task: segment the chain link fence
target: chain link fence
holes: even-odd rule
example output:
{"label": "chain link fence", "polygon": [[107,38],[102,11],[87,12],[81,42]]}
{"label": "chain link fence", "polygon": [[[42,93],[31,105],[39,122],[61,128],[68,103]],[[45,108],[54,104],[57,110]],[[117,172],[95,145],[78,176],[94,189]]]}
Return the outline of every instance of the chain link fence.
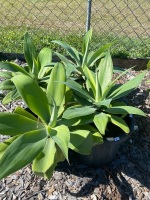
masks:
{"label": "chain link fence", "polygon": [[[94,41],[93,45],[96,47],[100,43],[104,44],[111,41],[117,41],[115,45],[125,44],[126,48],[130,49],[131,47],[135,49],[138,44],[150,47],[150,0],[17,0],[19,1],[11,0],[0,0],[0,30],[7,27],[10,30],[16,31],[23,27],[26,29],[37,30],[37,35],[40,31],[44,33],[47,32],[54,34],[58,33],[64,35],[75,33],[81,35],[82,35],[91,27],[93,28],[94,36]],[[147,52],[147,56],[150,56],[149,54],[150,52]],[[36,34],[36,31],[33,33]]]}

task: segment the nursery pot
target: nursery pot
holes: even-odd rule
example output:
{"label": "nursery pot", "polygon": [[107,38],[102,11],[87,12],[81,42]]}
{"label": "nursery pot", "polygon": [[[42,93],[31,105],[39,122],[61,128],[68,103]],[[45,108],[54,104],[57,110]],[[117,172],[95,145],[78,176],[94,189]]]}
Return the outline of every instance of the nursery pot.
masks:
{"label": "nursery pot", "polygon": [[130,129],[130,133],[129,134],[125,134],[123,131],[119,131],[123,133],[117,134],[120,136],[112,137],[108,137],[104,138],[104,142],[101,144],[94,144],[90,155],[83,155],[79,154],[79,156],[78,154],[80,162],[89,166],[96,167],[107,165],[109,163],[115,158],[116,154],[118,151],[122,143],[126,141],[130,136],[131,133],[133,132],[134,128],[133,116],[131,115],[129,115],[127,121],[128,124]]}

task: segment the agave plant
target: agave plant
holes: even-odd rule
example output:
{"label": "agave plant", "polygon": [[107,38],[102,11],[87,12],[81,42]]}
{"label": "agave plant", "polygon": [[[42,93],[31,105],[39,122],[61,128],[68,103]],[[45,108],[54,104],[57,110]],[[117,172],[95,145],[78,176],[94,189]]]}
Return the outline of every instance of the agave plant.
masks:
{"label": "agave plant", "polygon": [[[64,112],[63,116],[64,124],[67,124],[68,126],[72,126],[72,129],[79,129],[85,127],[93,133],[92,138],[93,136],[93,142],[102,142],[109,124],[111,123],[123,130],[124,133],[129,134],[130,130],[126,122],[125,117],[128,114],[133,114],[138,115],[145,116],[143,111],[135,107],[131,106],[127,106],[126,103],[121,100],[123,97],[133,91],[141,82],[146,72],[144,72],[136,76],[136,77],[121,85],[117,84],[117,80],[123,76],[128,70],[119,75],[114,81],[113,78],[113,65],[110,53],[111,52],[107,51],[101,60],[95,72],[91,70],[85,65],[83,66],[83,70],[85,81],[83,85],[80,84],[73,80],[68,79],[64,84],[71,88],[73,92],[76,104],[71,106]],[[107,136],[110,137],[109,133]]]}
{"label": "agave plant", "polygon": [[[66,81],[66,73],[63,64],[56,64],[52,70],[46,92],[42,90],[35,80],[30,77],[23,74],[16,75],[11,79],[20,95],[30,110],[30,112],[18,106],[13,113],[0,113],[0,134],[11,136],[11,137],[0,144],[0,179],[1,179],[11,174],[32,162],[32,170],[38,175],[42,176],[46,179],[51,178],[53,171],[58,163],[66,159],[68,160],[68,149],[70,148],[73,150],[79,148],[83,154],[89,154],[92,147],[92,138],[89,130],[84,129],[76,131],[77,130],[70,131],[67,125],[63,124],[62,117],[63,113],[67,107],[68,103],[72,97],[71,92],[62,82]],[[87,143],[90,145],[86,147]]]}
{"label": "agave plant", "polygon": [[5,79],[4,80],[0,85],[0,90],[6,90],[7,92],[7,96],[6,94],[1,103],[6,104],[20,97],[20,96],[14,84],[11,80],[14,75],[19,74],[23,74],[33,78],[41,87],[45,89],[47,85],[47,81],[49,77],[49,75],[53,65],[52,62],[52,53],[51,49],[47,48],[43,48],[38,55],[36,49],[28,33],[25,33],[24,38],[24,56],[26,60],[28,66],[22,67],[17,64],[13,62],[0,62],[0,68],[4,70],[0,72],[0,76]]}
{"label": "agave plant", "polygon": [[[65,159],[65,157],[68,161],[68,144],[70,140],[70,133],[68,127],[62,124],[57,125],[57,119],[58,121],[62,113],[65,108],[61,105],[65,104],[66,98],[66,87],[63,85],[53,81],[65,81],[65,72],[64,68],[61,64],[57,64],[52,71],[52,75],[49,81],[46,93],[41,89],[37,83],[30,77],[23,74],[14,76],[11,80],[12,80],[20,95],[34,115],[20,107],[17,107],[13,113],[0,113],[0,134],[13,136],[0,144],[0,179],[18,170],[26,165],[31,162],[33,162],[32,167],[33,171],[38,174],[43,176],[46,178],[50,178],[55,167],[57,163]],[[55,87],[55,91],[50,89]]]}
{"label": "agave plant", "polygon": [[82,51],[83,52],[79,52],[78,50],[64,42],[56,40],[55,41],[51,41],[59,45],[66,50],[70,57],[70,59],[61,54],[57,52],[54,53],[62,60],[62,61],[65,66],[67,71],[67,75],[69,76],[73,73],[78,74],[76,75],[80,76],[84,75],[83,70],[83,69],[85,65],[89,68],[93,68],[102,57],[104,52],[109,49],[112,44],[108,44],[96,50],[95,52],[91,51],[90,50],[90,44],[92,37],[92,29],[90,29],[85,35],[83,38]]}

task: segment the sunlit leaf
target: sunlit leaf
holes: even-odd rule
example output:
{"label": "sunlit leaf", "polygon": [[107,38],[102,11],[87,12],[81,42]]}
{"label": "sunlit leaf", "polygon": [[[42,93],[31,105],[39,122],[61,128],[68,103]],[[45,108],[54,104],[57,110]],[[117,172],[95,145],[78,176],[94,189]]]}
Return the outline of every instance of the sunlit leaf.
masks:
{"label": "sunlit leaf", "polygon": [[85,35],[83,39],[82,51],[83,57],[82,64],[82,68],[87,62],[88,54],[90,43],[92,36],[92,29],[90,29]]}
{"label": "sunlit leaf", "polygon": [[5,140],[4,142],[0,143],[0,160],[2,156],[8,147],[18,136],[15,136],[10,138]]}
{"label": "sunlit leaf", "polygon": [[93,66],[93,65],[96,61],[104,56],[103,52],[104,52],[110,48],[112,44],[110,43],[102,47],[95,51],[89,59],[87,63],[88,68],[89,66]]}
{"label": "sunlit leaf", "polygon": [[7,71],[6,72],[0,71],[0,77],[2,77],[8,79],[12,78],[12,73]]}
{"label": "sunlit leaf", "polygon": [[105,91],[111,82],[112,81],[113,71],[113,66],[112,59],[110,53],[111,52],[107,52],[106,56],[103,58],[102,59],[100,62],[99,66],[98,67],[98,76],[100,87],[101,85],[102,95],[103,95]]}
{"label": "sunlit leaf", "polygon": [[113,106],[115,107],[108,108],[107,107],[106,112],[113,114],[133,114],[138,115],[145,116],[145,114],[141,109],[131,106]]}
{"label": "sunlit leaf", "polygon": [[44,177],[45,178],[50,179],[57,164],[59,162],[64,160],[64,156],[63,156],[61,151],[60,151],[52,138],[48,138],[50,139],[47,139],[45,146],[41,153],[35,158],[33,162],[32,169],[35,173],[36,174]]}
{"label": "sunlit leaf", "polygon": [[83,67],[83,70],[86,78],[89,83],[90,87],[92,90],[94,96],[96,96],[96,78],[95,73],[90,70],[85,64]]}
{"label": "sunlit leaf", "polygon": [[69,108],[64,112],[63,117],[63,118],[67,119],[71,119],[84,116],[87,116],[91,114],[95,113],[96,109],[96,108],[89,106],[74,106]]}
{"label": "sunlit leaf", "polygon": [[[38,118],[33,115],[26,110],[20,107],[17,107],[14,111],[14,113],[21,115],[28,118],[37,122],[38,120]],[[38,124],[37,123],[37,125],[38,125]]]}
{"label": "sunlit leaf", "polygon": [[93,142],[96,143],[101,143],[101,145],[104,141],[102,135],[98,132],[94,132],[96,133],[92,134]]}
{"label": "sunlit leaf", "polygon": [[8,79],[9,80],[4,80],[4,81],[0,83],[0,90],[10,90],[14,88],[14,85],[12,81]]}
{"label": "sunlit leaf", "polygon": [[75,59],[76,63],[80,66],[81,66],[80,56],[78,51],[74,48],[65,43],[61,41],[55,40],[56,41],[51,41],[61,46],[69,53],[71,57]]}
{"label": "sunlit leaf", "polygon": [[41,123],[37,123],[36,121],[30,119],[25,116],[19,114],[13,113],[0,113],[0,134],[7,135],[15,136],[16,135],[22,134],[26,132],[38,129],[42,127],[44,126]]}
{"label": "sunlit leaf", "polygon": [[[58,107],[58,109],[61,104],[64,98],[66,87],[62,82],[64,82],[66,79],[66,75],[65,70],[63,65],[59,63],[57,63],[52,70],[51,74],[47,88],[47,94],[50,106],[54,105],[53,104],[53,98],[55,102],[57,107]],[[51,109],[52,111],[52,108]]]}
{"label": "sunlit leaf", "polygon": [[70,119],[66,119],[64,118],[58,121],[57,123],[61,125],[62,124],[63,124],[69,127],[72,126],[82,125],[92,123],[93,121],[94,115],[96,114],[92,114],[88,115],[86,117],[84,116],[82,116]]}
{"label": "sunlit leaf", "polygon": [[37,53],[34,45],[28,33],[26,32],[24,36],[24,43],[23,47],[24,51],[24,54],[26,61],[27,62],[30,69],[31,71],[32,69],[33,63],[33,59],[36,59],[37,57]]}
{"label": "sunlit leaf", "polygon": [[15,63],[11,62],[0,62],[0,68],[3,69],[8,70],[12,72],[20,72],[26,75],[29,75],[27,71],[26,73],[26,69],[25,71],[24,68],[20,66]]}
{"label": "sunlit leaf", "polygon": [[49,133],[52,138],[60,148],[62,151],[66,159],[68,160],[68,146],[70,139],[70,133],[68,128],[66,127],[68,126],[63,125],[59,125],[61,126],[58,126],[54,128],[51,129]]}
{"label": "sunlit leaf", "polygon": [[66,70],[66,74],[68,78],[70,76],[72,72],[78,72],[77,68],[76,70],[77,66],[73,63],[67,58],[61,54],[57,52],[54,53],[61,59],[61,60],[65,66]]}
{"label": "sunlit leaf", "polygon": [[33,112],[43,120],[44,122],[49,123],[50,117],[49,103],[45,93],[43,91],[33,79],[27,76],[23,75],[16,75],[12,80],[14,83],[16,87],[22,98],[30,109]]}
{"label": "sunlit leaf", "polygon": [[44,75],[48,69],[48,68],[44,66],[47,66],[47,64],[52,62],[52,50],[46,47],[44,48],[40,51],[40,52],[38,56],[38,61],[40,66],[38,67],[40,67],[39,70],[40,70],[38,76],[39,79],[41,79]]}
{"label": "sunlit leaf", "polygon": [[144,73],[141,73],[134,78],[125,83],[119,87],[110,94],[109,93],[109,98],[113,98],[114,100],[122,97],[133,91],[136,87],[138,87],[141,82],[142,81],[144,77],[146,72],[142,72]]}
{"label": "sunlit leaf", "polygon": [[34,160],[37,155],[41,152],[45,145],[47,135],[46,134],[45,130],[36,130],[38,131],[34,131],[28,132],[24,134],[19,137],[12,143],[8,147],[0,160],[0,179],[1,179],[15,172],[28,164]]}
{"label": "sunlit leaf", "polygon": [[53,101],[53,103],[51,107],[51,115],[49,125],[50,127],[54,127],[57,123],[58,111],[55,101],[52,99]]}
{"label": "sunlit leaf", "polygon": [[91,135],[90,131],[86,130],[75,130],[77,131],[72,131],[70,135],[70,139],[69,148],[70,148],[75,151],[81,154],[87,155],[90,154],[93,144],[92,133]]}
{"label": "sunlit leaf", "polygon": [[103,113],[102,113],[95,115],[94,119],[94,123],[98,130],[99,130],[100,134],[105,135],[105,131],[107,126],[108,121],[108,117],[107,114]]}
{"label": "sunlit leaf", "polygon": [[130,130],[127,124],[124,119],[123,119],[120,117],[114,115],[110,115],[110,121],[114,124],[122,129],[125,133],[129,133],[130,131]]}
{"label": "sunlit leaf", "polygon": [[76,82],[72,80],[66,80],[68,81],[63,84],[65,84],[70,88],[71,88],[76,95],[88,100],[89,101],[90,100],[91,101],[95,101],[88,93],[81,85]]}

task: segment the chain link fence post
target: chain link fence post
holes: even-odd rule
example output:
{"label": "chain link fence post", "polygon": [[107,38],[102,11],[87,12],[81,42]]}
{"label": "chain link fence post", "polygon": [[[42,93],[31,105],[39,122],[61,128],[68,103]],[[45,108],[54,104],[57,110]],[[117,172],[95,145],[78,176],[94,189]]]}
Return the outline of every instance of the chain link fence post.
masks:
{"label": "chain link fence post", "polygon": [[86,28],[86,32],[90,29],[91,17],[91,12],[92,4],[92,0],[87,0],[87,15]]}

